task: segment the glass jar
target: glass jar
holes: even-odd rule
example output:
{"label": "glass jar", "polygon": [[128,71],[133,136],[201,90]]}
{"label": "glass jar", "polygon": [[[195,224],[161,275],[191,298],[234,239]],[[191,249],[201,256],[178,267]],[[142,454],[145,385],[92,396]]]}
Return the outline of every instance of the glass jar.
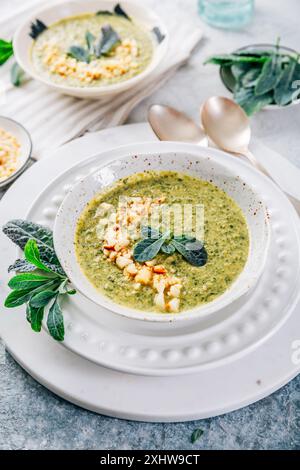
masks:
{"label": "glass jar", "polygon": [[241,28],[251,21],[254,10],[254,0],[198,0],[199,8],[199,12],[204,21],[212,26],[220,28],[233,29]]}

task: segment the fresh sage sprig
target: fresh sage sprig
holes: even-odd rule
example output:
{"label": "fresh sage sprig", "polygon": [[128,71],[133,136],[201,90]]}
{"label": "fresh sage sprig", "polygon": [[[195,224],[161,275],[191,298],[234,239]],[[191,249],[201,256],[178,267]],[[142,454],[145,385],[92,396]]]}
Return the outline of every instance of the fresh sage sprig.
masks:
{"label": "fresh sage sprig", "polygon": [[200,267],[205,265],[208,257],[207,252],[202,242],[198,241],[195,237],[186,235],[175,236],[169,231],[163,233],[156,229],[148,226],[141,226],[141,233],[142,239],[134,246],[133,257],[137,262],[144,262],[153,259],[160,251],[166,254],[172,254],[176,251],[181,254],[186,261],[195,266]]}
{"label": "fresh sage sprig", "polygon": [[38,19],[35,20],[35,21],[31,23],[30,28],[29,36],[33,39],[36,39],[41,33],[47,29],[47,27],[45,24],[45,23]]}
{"label": "fresh sage sprig", "polygon": [[60,300],[63,296],[75,294],[75,290],[69,287],[69,280],[64,272],[54,251],[52,232],[47,228],[35,223],[17,219],[9,222],[3,227],[3,232],[18,246],[24,251],[25,259],[17,259],[14,264],[9,267],[9,271],[15,270],[17,274],[9,280],[8,286],[13,290],[6,298],[4,305],[9,308],[17,307],[26,303],[26,317],[34,331],[40,332],[46,308],[49,307],[47,317],[47,325],[50,335],[56,340],[61,342],[64,338],[64,324],[62,311],[60,305]]}
{"label": "fresh sage sprig", "polygon": [[114,14],[118,16],[121,16],[125,18],[130,21],[131,21],[131,19],[121,6],[119,3],[114,7],[113,11],[105,10],[100,10],[96,12],[96,15],[104,15],[111,16]]}
{"label": "fresh sage sprig", "polygon": [[206,60],[205,64],[209,63],[221,66],[221,74],[224,81],[233,93],[234,99],[245,111],[249,115],[253,114],[269,104],[275,104],[280,106],[284,106],[290,104],[294,98],[297,98],[297,91],[295,88],[296,81],[300,79],[300,71],[299,56],[284,53],[279,50],[279,40],[274,49],[269,51],[253,49],[234,53],[214,56]]}
{"label": "fresh sage sprig", "polygon": [[80,46],[74,45],[69,48],[68,55],[74,58],[78,61],[89,63],[93,58],[99,58],[104,55],[108,55],[120,42],[121,40],[117,32],[108,24],[101,27],[101,34],[99,39],[97,42],[94,35],[89,31],[86,32],[85,37],[87,48]]}

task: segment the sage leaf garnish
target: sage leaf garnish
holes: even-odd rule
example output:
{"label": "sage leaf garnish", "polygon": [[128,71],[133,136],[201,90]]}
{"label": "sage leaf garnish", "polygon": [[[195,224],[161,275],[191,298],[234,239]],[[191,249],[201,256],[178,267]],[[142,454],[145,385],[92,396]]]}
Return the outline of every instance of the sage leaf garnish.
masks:
{"label": "sage leaf garnish", "polygon": [[8,222],[3,228],[3,232],[17,245],[24,250],[25,260],[19,259],[9,267],[9,271],[15,270],[16,272],[26,271],[21,274],[18,274],[9,280],[8,285],[12,290],[5,300],[4,305],[9,308],[17,307],[26,303],[26,319],[31,324],[31,328],[37,332],[41,331],[42,322],[44,314],[44,309],[54,300],[49,310],[47,324],[50,335],[56,340],[61,341],[64,339],[64,327],[62,311],[57,300],[62,296],[67,295],[72,295],[76,293],[74,289],[70,287],[70,282],[63,270],[55,253],[53,243],[53,236],[51,231],[45,227],[28,221],[18,219]]}
{"label": "sage leaf garnish", "polygon": [[3,65],[13,54],[13,50],[12,41],[6,41],[2,39],[0,39],[0,65]]}
{"label": "sage leaf garnish", "polygon": [[12,66],[10,73],[11,82],[15,87],[19,87],[23,82],[25,75],[25,73],[23,69],[16,63],[15,62]]}
{"label": "sage leaf garnish", "polygon": [[108,10],[100,10],[96,12],[96,15],[103,15],[112,16],[113,14],[114,13]]}
{"label": "sage leaf garnish", "polygon": [[119,3],[114,7],[114,8],[113,12],[108,10],[100,10],[96,12],[96,15],[101,15],[112,16],[113,14],[124,17],[125,18],[130,21],[131,21],[131,19],[124,10]]}
{"label": "sage leaf garnish", "polygon": [[198,428],[194,430],[191,436],[191,443],[193,444],[200,439],[204,432],[201,428]]}
{"label": "sage leaf garnish", "polygon": [[37,244],[35,240],[28,240],[24,248],[24,252],[26,260],[40,269],[51,273],[51,269],[49,268],[41,261],[40,256],[39,250]]}
{"label": "sage leaf garnish", "polygon": [[223,55],[218,55],[210,57],[204,62],[204,65],[209,64],[222,65],[228,65],[244,63],[251,63],[255,62],[260,63],[265,63],[269,58],[269,56],[252,56],[236,54],[225,54]]}
{"label": "sage leaf garnish", "polygon": [[159,44],[165,39],[165,35],[161,32],[160,28],[156,26],[156,27],[153,28],[152,31],[156,37],[157,41]]}
{"label": "sage leaf garnish", "polygon": [[25,289],[32,289],[36,287],[38,287],[46,282],[50,282],[48,281],[52,278],[31,273],[29,274],[23,273],[25,274],[21,274],[17,275],[10,279],[8,286],[12,289],[20,290]]}
{"label": "sage leaf garnish", "polygon": [[247,115],[251,115],[257,112],[267,105],[272,103],[273,99],[271,92],[259,96],[255,95],[255,91],[253,87],[251,88],[241,88],[243,87],[237,89],[234,93],[234,98],[237,103],[243,108]]}
{"label": "sage leaf garnish", "polygon": [[114,11],[114,13],[119,16],[121,16],[129,20],[130,22],[131,20],[131,19],[124,10],[119,3],[115,6]]}
{"label": "sage leaf garnish", "polygon": [[80,46],[71,46],[68,51],[68,55],[79,61],[89,63],[90,59],[89,51]]}
{"label": "sage leaf garnish", "polygon": [[171,243],[169,243],[165,242],[162,246],[161,249],[162,252],[169,255],[174,253],[176,250],[175,246]]}
{"label": "sage leaf garnish", "polygon": [[255,87],[255,93],[257,96],[262,95],[272,90],[277,84],[280,79],[282,71],[281,70],[281,66],[277,55],[274,54],[273,57],[268,59],[264,64],[259,78]]}
{"label": "sage leaf garnish", "polygon": [[109,25],[105,25],[101,28],[102,34],[98,43],[95,48],[95,54],[97,58],[99,58],[103,55],[107,55],[108,54],[119,44],[121,40],[117,32]]}
{"label": "sage leaf garnish", "polygon": [[28,303],[26,310],[26,317],[29,322],[31,325],[32,330],[36,332],[40,332],[41,330],[43,317],[44,315],[44,307],[42,307],[36,308],[29,304]]}
{"label": "sage leaf garnish", "polygon": [[166,254],[172,254],[176,251],[179,253],[192,265],[200,267],[206,264],[208,257],[206,250],[202,242],[198,241],[195,237],[186,235],[178,236],[171,235],[169,231],[162,233],[155,228],[142,226],[141,231],[142,240],[135,245],[133,253],[133,258],[139,262],[144,262],[153,259],[160,251]]}
{"label": "sage leaf garnish", "polygon": [[32,22],[30,28],[29,36],[33,39],[36,39],[41,33],[47,29],[47,26],[41,20],[37,19],[36,18],[35,22]]}
{"label": "sage leaf garnish", "polygon": [[294,58],[290,58],[289,64],[284,69],[280,78],[275,87],[274,94],[275,103],[280,106],[284,106],[291,102],[296,88],[293,88],[293,84],[296,80],[300,78],[300,66]]}
{"label": "sage leaf garnish", "polygon": [[280,106],[285,106],[291,103],[296,97],[295,82],[300,79],[300,73],[299,54],[285,53],[283,49],[279,50],[279,42],[278,40],[276,46],[270,50],[250,49],[229,54],[218,55],[208,58],[205,63],[209,63],[219,65],[222,79],[229,90],[233,92],[234,99],[244,110],[249,115],[256,113],[267,105],[271,104],[276,104]]}
{"label": "sage leaf garnish", "polygon": [[158,238],[157,237],[153,238],[149,237],[145,238],[135,245],[133,253],[133,257],[136,261],[140,262],[144,262],[153,259],[157,255],[166,239],[168,239],[170,235],[170,232],[166,232]]}
{"label": "sage leaf garnish", "polygon": [[95,37],[90,31],[87,31],[85,35],[85,37],[89,53],[92,54],[94,53],[94,43],[96,38]]}
{"label": "sage leaf garnish", "polygon": [[52,337],[58,341],[62,341],[64,338],[64,324],[62,312],[58,300],[58,296],[57,296],[49,311],[48,317],[47,320],[47,326],[50,333]]}
{"label": "sage leaf garnish", "polygon": [[173,237],[172,244],[175,248],[191,265],[199,267],[203,266],[206,264],[208,256],[206,250],[201,242],[192,237],[183,236],[179,237]]}
{"label": "sage leaf garnish", "polygon": [[55,297],[56,297],[57,293],[55,291],[49,290],[45,290],[31,297],[29,304],[34,307],[36,308],[45,307],[49,302],[49,301]]}
{"label": "sage leaf garnish", "polygon": [[21,305],[27,302],[30,298],[32,294],[32,292],[29,288],[25,290],[14,290],[9,294],[5,300],[4,305],[5,307],[9,308],[13,308]]}

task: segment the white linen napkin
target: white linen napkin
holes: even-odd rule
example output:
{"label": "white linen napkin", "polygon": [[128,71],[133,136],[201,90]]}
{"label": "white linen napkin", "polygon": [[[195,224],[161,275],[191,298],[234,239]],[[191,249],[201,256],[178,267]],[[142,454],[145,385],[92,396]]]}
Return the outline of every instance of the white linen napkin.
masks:
{"label": "white linen napkin", "polygon": [[[89,130],[99,130],[106,127],[116,126],[124,123],[130,112],[137,104],[152,93],[169,79],[181,65],[189,59],[191,53],[201,38],[202,33],[199,27],[195,27],[186,21],[182,21],[180,25],[168,23],[170,38],[170,45],[165,59],[156,71],[133,89],[119,95],[105,104],[96,100],[83,100],[59,94],[34,80],[30,80],[17,89],[10,84],[9,72],[13,59],[0,68],[0,113],[16,120],[23,124],[32,135],[33,143],[33,156],[38,159],[42,157],[50,150],[80,135]],[[10,39],[19,23],[35,9],[42,7],[44,2],[31,0],[29,7],[13,14],[12,16],[0,19],[1,38]]]}

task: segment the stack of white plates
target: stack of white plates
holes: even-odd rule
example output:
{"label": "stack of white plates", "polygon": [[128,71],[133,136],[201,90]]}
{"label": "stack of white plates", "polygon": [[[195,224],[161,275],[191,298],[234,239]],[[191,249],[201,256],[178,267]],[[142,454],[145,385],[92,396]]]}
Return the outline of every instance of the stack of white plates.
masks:
{"label": "stack of white plates", "polygon": [[[11,311],[2,311],[0,322],[1,332],[9,351],[36,379],[58,394],[89,409],[114,416],[153,421],[173,421],[193,419],[211,416],[235,409],[255,401],[277,389],[297,374],[300,368],[295,353],[299,347],[300,318],[297,312],[299,301],[300,234],[298,217],[288,200],[272,182],[245,163],[216,150],[181,144],[136,144],[148,140],[154,140],[148,126],[143,124],[112,129],[89,135],[64,146],[47,159],[36,164],[21,177],[7,193],[1,203],[1,225],[13,218],[24,218],[53,227],[59,207],[74,185],[99,168],[126,155],[157,154],[159,145],[162,153],[183,152],[203,162],[208,159],[213,167],[224,166],[226,172],[238,175],[248,183],[267,209],[269,219],[263,230],[257,231],[256,252],[262,247],[260,258],[256,264],[257,275],[250,289],[234,297],[235,285],[230,299],[209,315],[193,314],[183,321],[167,322],[149,322],[118,313],[93,302],[79,293],[63,305],[66,333],[63,345],[56,343],[45,330],[38,335],[30,331],[22,308]],[[1,279],[8,280],[6,268],[16,257],[15,249],[4,236],[1,240]],[[116,145],[133,143],[130,147],[112,150]],[[2,286],[1,297],[8,293]]]}

